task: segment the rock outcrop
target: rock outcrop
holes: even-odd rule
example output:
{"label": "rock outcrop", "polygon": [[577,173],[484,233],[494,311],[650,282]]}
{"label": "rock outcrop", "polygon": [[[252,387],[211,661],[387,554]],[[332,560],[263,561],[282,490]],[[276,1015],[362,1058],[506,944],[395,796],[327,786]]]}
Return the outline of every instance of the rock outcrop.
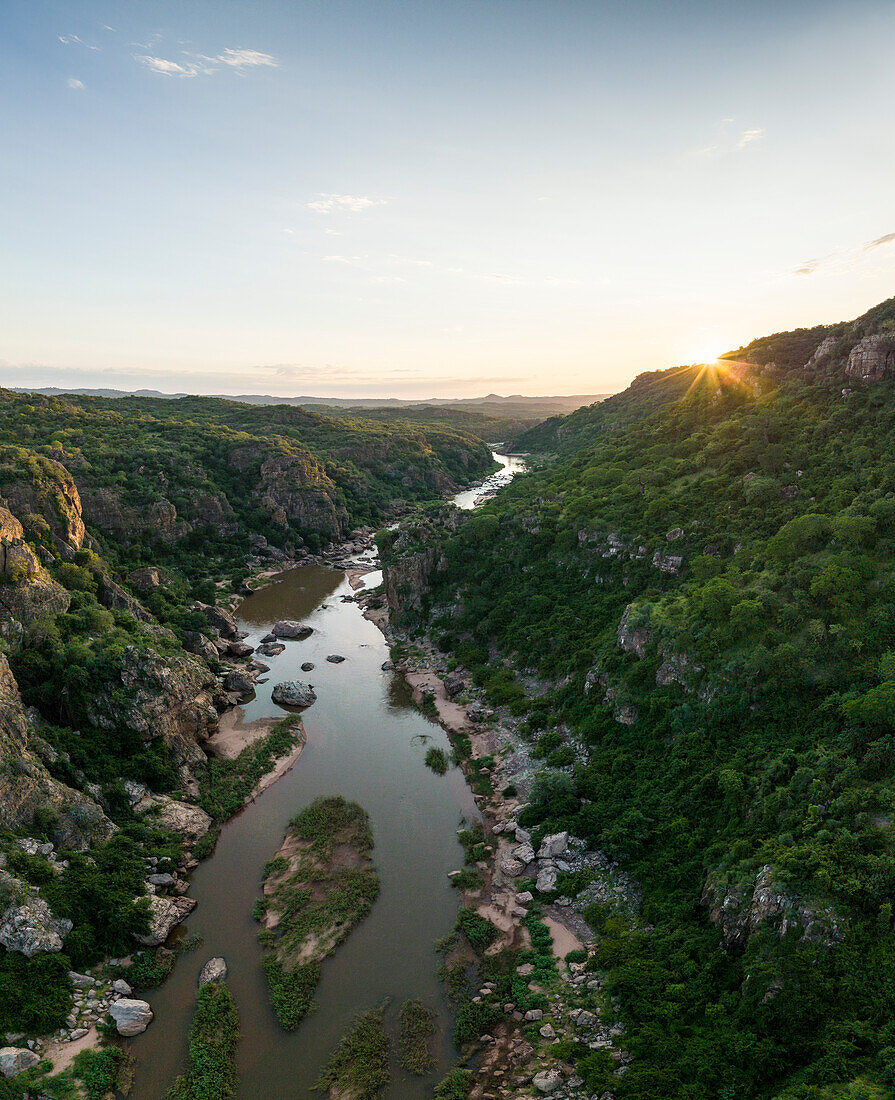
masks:
{"label": "rock outcrop", "polygon": [[7,1079],[35,1066],[39,1063],[40,1059],[39,1055],[26,1048],[6,1047],[0,1048],[0,1074]]}
{"label": "rock outcrop", "polygon": [[199,745],[217,731],[219,723],[214,701],[218,692],[217,682],[206,665],[194,657],[183,655],[162,656],[151,649],[141,650],[131,644],[125,650],[117,676],[92,698],[88,712],[91,722],[99,728],[114,728],[122,724],[136,731],[146,740],[162,738],[176,763],[184,767],[204,763],[206,757]]}
{"label": "rock outcrop", "polygon": [[200,986],[214,982],[221,982],[226,979],[228,971],[226,962],[223,957],[213,957],[204,964],[200,972],[198,979],[198,985]]}
{"label": "rock outcrop", "polygon": [[262,509],[268,513],[273,523],[284,528],[291,527],[316,532],[332,542],[338,540],[348,526],[348,516],[344,506],[336,503],[337,491],[323,464],[307,451],[272,451],[268,446],[252,445],[235,448],[228,457],[232,467],[245,472],[256,470],[258,479],[253,495]]}
{"label": "rock outcrop", "polygon": [[69,557],[84,544],[85,533],[81,499],[77,486],[68,470],[61,462],[17,447],[1,446],[0,451],[0,497],[17,517],[38,516],[48,528],[55,547],[64,557]]}
{"label": "rock outcrop", "polygon": [[0,507],[0,635],[14,652],[21,648],[34,628],[43,621],[67,610],[70,604],[70,596],[66,589],[52,579],[31,548],[23,539],[23,528],[18,518],[5,507]]}
{"label": "rock outcrop", "polygon": [[212,823],[211,817],[197,805],[173,799],[165,795],[151,795],[147,793],[132,807],[138,815],[155,811],[156,819],[161,826],[182,836],[188,845],[192,845],[207,833]]}
{"label": "rock outcrop", "polygon": [[275,623],[272,629],[272,633],[279,639],[296,640],[303,640],[310,636],[313,632],[312,628],[294,620],[280,620]]}
{"label": "rock outcrop", "polygon": [[652,639],[652,632],[645,626],[636,626],[631,622],[634,617],[634,605],[629,604],[626,608],[617,630],[617,642],[620,648],[626,652],[635,654],[639,658],[643,658]]}
{"label": "rock outcrop", "polygon": [[863,338],[850,352],[846,368],[847,376],[866,382],[871,382],[895,375],[895,335],[872,335]]}
{"label": "rock outcrop", "polygon": [[70,920],[55,917],[46,901],[40,897],[38,891],[6,872],[0,869],[0,944],[9,951],[18,952],[30,958],[36,954],[46,952],[58,952],[62,950],[64,937],[70,932],[73,926]]}
{"label": "rock outcrop", "polygon": [[150,930],[144,935],[136,935],[135,939],[147,946],[158,946],[164,943],[173,928],[184,920],[196,906],[196,901],[183,896],[169,897],[155,895],[149,897],[150,915]]}

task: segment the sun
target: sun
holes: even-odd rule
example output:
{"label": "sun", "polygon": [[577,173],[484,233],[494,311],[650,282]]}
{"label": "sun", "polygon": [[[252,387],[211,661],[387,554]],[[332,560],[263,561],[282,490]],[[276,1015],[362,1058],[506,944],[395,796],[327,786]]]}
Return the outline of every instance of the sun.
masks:
{"label": "sun", "polygon": [[704,364],[713,363],[717,361],[722,353],[717,343],[712,343],[705,342],[701,343],[694,343],[690,348],[685,357],[685,362],[692,364]]}

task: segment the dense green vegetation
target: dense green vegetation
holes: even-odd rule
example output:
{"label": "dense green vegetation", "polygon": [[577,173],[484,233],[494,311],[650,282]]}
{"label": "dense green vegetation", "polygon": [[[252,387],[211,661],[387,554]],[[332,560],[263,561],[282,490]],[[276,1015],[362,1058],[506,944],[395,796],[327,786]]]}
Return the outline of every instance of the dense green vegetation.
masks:
{"label": "dense green vegetation", "polygon": [[370,910],[379,893],[379,878],[372,864],[373,838],[367,815],[361,807],[338,796],[317,799],[291,820],[281,853],[265,867],[264,892],[255,907],[254,916],[266,925],[258,934],[264,950],[263,965],[277,1019],[285,1030],[294,1030],[313,1007],[313,995],[319,980],[321,960],[331,954]]}
{"label": "dense green vegetation", "polygon": [[435,1014],[419,1000],[408,1000],[401,1005],[398,1018],[399,1030],[399,1061],[404,1068],[416,1075],[424,1075],[436,1065],[430,1048],[430,1042],[436,1031]]}
{"label": "dense green vegetation", "polygon": [[189,1065],[186,1073],[178,1077],[169,1094],[170,1100],[230,1100],[235,1095],[238,1078],[236,1061],[239,1038],[239,1022],[236,1006],[229,991],[224,983],[212,982],[201,986],[190,1032]]}
{"label": "dense green vegetation", "polygon": [[[553,465],[517,481],[453,531],[430,514],[409,536],[381,540],[389,569],[416,554],[444,555],[444,567],[430,572],[421,614],[402,602],[403,622],[426,627],[497,705],[517,716],[543,771],[520,818],[537,843],[545,833],[564,828],[622,864],[644,887],[640,914],[592,907],[587,915],[600,939],[594,967],[607,974],[606,989],[620,999],[632,1064],[611,1086],[618,1098],[798,1098],[890,1095],[895,1081],[895,986],[889,978],[895,960],[893,816],[895,812],[895,465],[895,381],[844,384],[848,346],[867,332],[891,332],[895,304],[890,301],[840,333],[844,344],[820,372],[799,370],[827,331],[765,340],[755,361],[787,368],[758,375],[716,368],[656,377],[644,391],[575,413]],[[585,885],[571,876],[557,885],[572,895]],[[528,690],[532,674],[549,686],[545,693]],[[758,880],[771,901],[756,902]]]}
{"label": "dense green vegetation", "polygon": [[390,1041],[383,1024],[384,1007],[359,1014],[322,1071],[314,1087],[315,1091],[324,1091],[334,1100],[338,1097],[350,1097],[354,1100],[377,1100],[390,1080],[389,1063]]}

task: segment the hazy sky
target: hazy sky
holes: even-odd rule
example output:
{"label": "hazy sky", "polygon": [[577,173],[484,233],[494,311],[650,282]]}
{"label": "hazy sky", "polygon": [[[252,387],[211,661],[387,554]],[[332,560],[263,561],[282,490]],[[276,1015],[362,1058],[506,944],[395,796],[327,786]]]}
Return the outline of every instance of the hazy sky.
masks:
{"label": "hazy sky", "polygon": [[4,0],[0,5],[0,384],[136,387],[205,392],[402,396],[601,392],[621,388],[639,371],[699,360],[770,331],[854,316],[895,292],[895,65],[895,3],[852,0],[663,2],[580,0],[178,0]]}

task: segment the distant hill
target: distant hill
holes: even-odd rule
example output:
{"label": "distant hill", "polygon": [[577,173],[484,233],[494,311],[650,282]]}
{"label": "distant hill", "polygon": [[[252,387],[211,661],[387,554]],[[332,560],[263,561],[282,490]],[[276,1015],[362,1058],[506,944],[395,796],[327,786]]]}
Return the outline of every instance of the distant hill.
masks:
{"label": "distant hill", "polygon": [[[604,399],[609,394],[583,394],[560,396],[532,396],[514,395],[504,396],[491,393],[483,397],[465,398],[433,398],[422,400],[403,400],[395,398],[349,398],[302,396],[289,397],[265,394],[214,394],[210,396],[247,404],[271,405],[322,406],[329,408],[412,408],[426,406],[510,406],[527,411],[527,415],[536,418],[568,412]],[[139,397],[176,400],[194,395],[185,392],[169,393],[150,389],[126,390],[102,388],[18,387],[12,387],[13,392],[28,392],[51,396],[67,395],[112,398]]]}

